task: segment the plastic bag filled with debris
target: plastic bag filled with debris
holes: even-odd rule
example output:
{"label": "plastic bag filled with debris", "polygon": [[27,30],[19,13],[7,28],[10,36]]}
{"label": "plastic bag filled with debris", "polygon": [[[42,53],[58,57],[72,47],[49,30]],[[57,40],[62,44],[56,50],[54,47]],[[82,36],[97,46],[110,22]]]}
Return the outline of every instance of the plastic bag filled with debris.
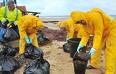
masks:
{"label": "plastic bag filled with debris", "polygon": [[67,43],[66,42],[63,46],[63,51],[69,53],[71,48],[71,46]]}
{"label": "plastic bag filled with debris", "polygon": [[39,59],[37,60],[36,60],[29,62],[30,63],[26,65],[25,69],[23,74],[50,74],[50,65],[48,61],[44,59]]}
{"label": "plastic bag filled with debris", "polygon": [[17,60],[16,59],[9,56],[1,56],[0,59],[0,74],[14,74],[15,71],[19,68],[19,64]]}
{"label": "plastic bag filled with debris", "polygon": [[4,36],[4,40],[7,41],[12,41],[18,39],[19,37],[18,33],[13,29],[11,28],[7,28],[5,33]]}
{"label": "plastic bag filled with debris", "polygon": [[10,56],[14,57],[16,54],[17,52],[18,54],[18,49],[12,47],[7,45],[1,45],[0,51],[0,55],[4,55],[4,56],[8,55],[6,56]]}
{"label": "plastic bag filled with debris", "polygon": [[77,52],[74,54],[73,61],[75,74],[85,74],[86,70],[86,68],[89,58],[90,60],[90,56],[89,52],[86,52],[86,49],[88,48],[84,47],[82,48],[81,48],[79,53]]}
{"label": "plastic bag filled with debris", "polygon": [[50,41],[44,34],[41,30],[39,30],[37,36],[39,46],[40,45],[44,45],[49,43]]}
{"label": "plastic bag filled with debris", "polygon": [[81,40],[81,38],[72,38],[68,40],[68,44],[70,45],[70,56],[72,59],[74,55],[77,50],[77,48]]}
{"label": "plastic bag filled with debris", "polygon": [[39,48],[36,47],[31,44],[27,44],[25,53],[24,54],[25,58],[34,59],[39,59],[43,58],[43,51]]}

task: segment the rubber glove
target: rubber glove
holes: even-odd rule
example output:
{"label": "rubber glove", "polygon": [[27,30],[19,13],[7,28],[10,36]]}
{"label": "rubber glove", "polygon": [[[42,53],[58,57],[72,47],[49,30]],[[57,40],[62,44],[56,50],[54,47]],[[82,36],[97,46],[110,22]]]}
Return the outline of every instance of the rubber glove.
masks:
{"label": "rubber glove", "polygon": [[65,42],[68,43],[69,38],[67,37]]}
{"label": "rubber glove", "polygon": [[66,41],[67,41],[71,38],[69,38],[67,36]]}
{"label": "rubber glove", "polygon": [[91,48],[89,53],[92,57],[95,53],[97,51],[93,48]]}
{"label": "rubber glove", "polygon": [[27,35],[25,38],[27,44],[31,44],[32,42],[32,41]]}
{"label": "rubber glove", "polygon": [[8,26],[6,25],[10,22],[6,19],[2,19],[4,20],[1,20],[3,26]]}
{"label": "rubber glove", "polygon": [[8,22],[7,27],[11,28],[12,27],[10,23],[9,24]]}
{"label": "rubber glove", "polygon": [[78,54],[80,50],[80,48],[85,47],[82,45],[80,43],[77,49]]}
{"label": "rubber glove", "polygon": [[13,26],[17,26],[17,22],[15,21],[10,24]]}

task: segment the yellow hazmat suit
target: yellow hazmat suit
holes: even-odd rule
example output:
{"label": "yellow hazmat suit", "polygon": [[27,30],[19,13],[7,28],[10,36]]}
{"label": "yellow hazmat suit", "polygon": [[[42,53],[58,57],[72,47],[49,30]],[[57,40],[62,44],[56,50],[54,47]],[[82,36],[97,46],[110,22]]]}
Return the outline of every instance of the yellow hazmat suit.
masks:
{"label": "yellow hazmat suit", "polygon": [[106,42],[106,70],[105,74],[115,74],[116,72],[116,20],[113,20],[112,24],[110,26],[110,32]]}
{"label": "yellow hazmat suit", "polygon": [[74,32],[74,24],[72,19],[67,19],[69,20],[65,20],[58,23],[58,26],[61,28],[65,28],[66,29],[68,34],[67,33],[67,38],[70,38],[68,39],[73,38]]}
{"label": "yellow hazmat suit", "polygon": [[37,47],[38,47],[38,43],[36,33],[38,28],[42,28],[43,26],[43,25],[42,21],[38,18],[34,16],[30,15],[25,15],[27,16],[24,16],[19,20],[18,25],[20,37],[20,41],[19,50],[19,54],[23,54],[25,50],[26,43],[25,38],[27,35],[27,33],[30,34],[28,35],[31,40],[32,40],[32,44]]}
{"label": "yellow hazmat suit", "polygon": [[79,39],[81,35],[80,34],[81,31],[79,31],[81,27],[81,25],[74,24],[73,20],[71,19],[67,19],[69,20],[65,20],[58,23],[58,26],[61,28],[65,28],[67,31],[68,32],[67,36],[70,40],[70,38],[79,37]]}
{"label": "yellow hazmat suit", "polygon": [[109,31],[109,27],[111,20],[112,19],[108,16],[101,10],[97,8],[92,9],[91,11],[87,12],[73,11],[71,14],[71,16],[73,20],[75,23],[81,20],[82,20],[86,21],[86,25],[83,25],[84,31],[83,30],[83,35],[82,39],[80,43],[81,45],[86,46],[87,43],[90,35],[94,35],[93,43],[93,47],[92,48],[96,49],[96,51],[95,55],[92,56],[91,61],[91,65],[96,68],[99,68],[100,66],[100,60],[101,48],[100,50],[102,40],[104,39],[102,38],[106,36],[104,35],[106,32],[106,35]]}

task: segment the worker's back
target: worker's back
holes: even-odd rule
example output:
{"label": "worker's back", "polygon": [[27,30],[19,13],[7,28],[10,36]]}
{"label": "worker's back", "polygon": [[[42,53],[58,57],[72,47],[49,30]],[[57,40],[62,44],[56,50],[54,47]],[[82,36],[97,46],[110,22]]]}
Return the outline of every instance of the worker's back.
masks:
{"label": "worker's back", "polygon": [[92,8],[90,12],[96,12],[100,14],[103,20],[104,30],[107,30],[108,29],[110,25],[112,20],[114,19],[108,15],[101,10],[102,9],[97,8],[93,8],[93,10]]}
{"label": "worker's back", "polygon": [[22,17],[20,18],[22,19],[20,19],[18,24],[20,31],[35,32],[36,32],[36,28],[35,30],[34,28],[43,26],[43,24],[41,20],[37,17],[30,15],[26,15]]}

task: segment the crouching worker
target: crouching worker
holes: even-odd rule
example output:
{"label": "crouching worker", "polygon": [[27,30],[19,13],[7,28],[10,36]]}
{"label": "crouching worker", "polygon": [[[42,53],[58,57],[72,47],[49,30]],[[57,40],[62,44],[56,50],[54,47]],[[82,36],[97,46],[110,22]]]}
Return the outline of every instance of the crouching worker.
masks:
{"label": "crouching worker", "polygon": [[15,3],[14,1],[9,1],[7,6],[5,6],[1,8],[0,9],[0,19],[2,24],[0,26],[7,27],[11,27],[15,30],[17,31],[15,32],[18,32],[17,27],[17,23],[22,16],[22,12],[18,9],[16,8]]}
{"label": "crouching worker", "polygon": [[58,25],[61,31],[67,31],[67,36],[66,40],[71,39],[69,38],[73,38],[74,32],[73,20],[71,19],[67,19],[69,20],[66,20],[58,22]]}
{"label": "crouching worker", "polygon": [[59,27],[61,31],[67,31],[67,34],[66,41],[71,38],[73,38],[74,30],[73,23],[72,19],[67,19],[69,20],[66,20],[58,22],[58,27]]}
{"label": "crouching worker", "polygon": [[30,15],[26,15],[24,16],[19,20],[18,25],[20,37],[20,39],[19,43],[20,41],[19,46],[19,54],[23,54],[25,52],[25,48],[26,44],[32,44],[37,47],[38,47],[38,43],[36,34],[39,29],[44,27],[42,21],[38,18],[34,16]]}

